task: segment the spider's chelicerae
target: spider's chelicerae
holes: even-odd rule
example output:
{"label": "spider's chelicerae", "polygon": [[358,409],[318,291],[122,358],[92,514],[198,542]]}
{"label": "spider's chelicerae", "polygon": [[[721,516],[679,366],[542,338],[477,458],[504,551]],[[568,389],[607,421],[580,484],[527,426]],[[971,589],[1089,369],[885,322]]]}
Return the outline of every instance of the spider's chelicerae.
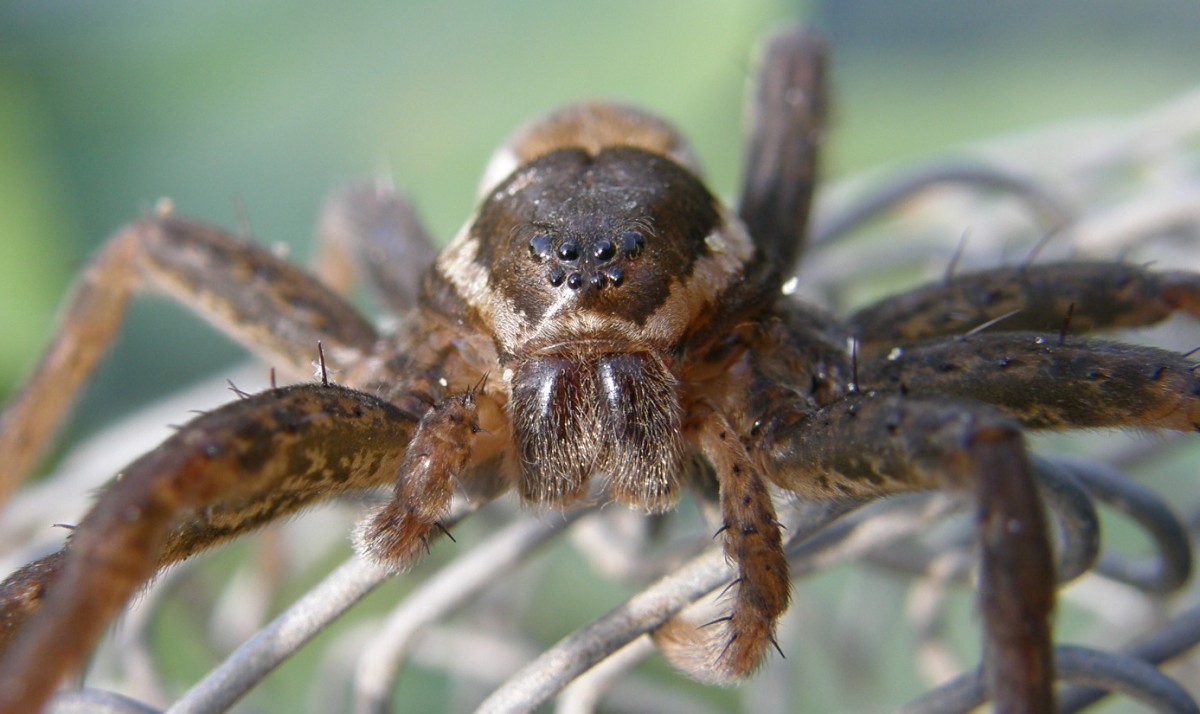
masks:
{"label": "spider's chelicerae", "polygon": [[[721,205],[698,178],[688,146],[666,123],[640,110],[609,104],[572,105],[523,129],[488,165],[477,211],[438,257],[404,202],[391,192],[352,192],[341,207],[353,230],[327,231],[318,278],[224,232],[161,212],[120,230],[89,264],[64,314],[61,331],[0,423],[0,494],[7,495],[35,463],[75,394],[116,333],[127,299],[138,290],[164,291],[192,307],[287,375],[306,375],[317,347],[337,380],[269,388],[202,415],[124,470],[72,532],[64,550],[15,572],[0,588],[0,712],[38,711],[64,676],[78,670],[110,621],[157,570],[323,499],[389,485],[395,496],[364,520],[354,537],[361,554],[399,571],[442,535],[455,489],[489,497],[513,488],[528,505],[558,508],[601,496],[650,513],[671,508],[687,485],[715,485],[725,554],[738,570],[725,616],[703,627],[675,619],[655,634],[667,659],[704,682],[731,682],[752,673],[771,652],[776,621],[789,604],[789,580],[772,493],[775,488],[807,498],[877,497],[918,490],[957,489],[975,496],[981,555],[979,584],[987,687],[1002,712],[1051,711],[1054,679],[1048,619],[1054,602],[1054,566],[1021,430],[1113,426],[1193,430],[1200,424],[1200,384],[1185,357],[1161,350],[1077,338],[1084,331],[1157,322],[1179,309],[1200,315],[1200,277],[1113,263],[1032,264],[956,276],[834,320],[786,295],[781,286],[802,250],[824,113],[823,54],[819,40],[788,30],[767,43],[753,104],[746,171],[735,211]],[[383,333],[342,299],[356,270],[370,276],[399,316],[396,327]]]}

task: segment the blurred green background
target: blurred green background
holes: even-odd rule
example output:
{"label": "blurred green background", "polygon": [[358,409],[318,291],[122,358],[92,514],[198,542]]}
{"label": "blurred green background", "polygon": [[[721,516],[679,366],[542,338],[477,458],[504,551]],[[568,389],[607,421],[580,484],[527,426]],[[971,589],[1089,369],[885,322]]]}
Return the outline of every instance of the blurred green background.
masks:
{"label": "blurred green background", "polygon": [[[339,4],[261,0],[108,1],[6,0],[0,9],[0,396],[15,388],[45,341],[71,276],[103,237],[166,195],[184,213],[233,227],[241,205],[258,241],[291,243],[299,260],[306,256],[318,207],[327,190],[348,179],[385,171],[414,195],[436,235],[447,238],[469,212],[476,180],[490,151],[517,125],[552,106],[584,97],[616,97],[647,105],[676,121],[693,140],[717,190],[729,195],[738,171],[741,102],[751,48],[762,33],[785,19],[811,22],[826,30],[834,47],[837,108],[827,173],[831,178],[869,166],[912,159],[958,143],[1059,119],[1142,108],[1200,80],[1200,3],[1167,1],[1071,0],[1046,4],[1035,0],[799,3],[767,0],[668,2],[362,2]],[[142,303],[84,403],[75,428],[108,419],[149,395],[221,369],[241,352],[219,336],[178,318],[177,307]]]}
{"label": "blurred green background", "polygon": [[[445,240],[469,213],[478,176],[489,154],[517,125],[552,107],[578,98],[611,97],[643,104],[674,120],[693,141],[717,191],[730,195],[739,169],[741,108],[751,49],[762,34],[783,20],[811,21],[826,32],[833,46],[836,111],[825,174],[834,179],[868,167],[907,162],[978,139],[1077,117],[1142,110],[1200,82],[1200,2],[1159,0],[994,0],[988,4],[922,0],[899,3],[859,0],[800,3],[768,0],[574,3],[537,1],[363,2],[341,4],[268,0],[134,1],[0,0],[0,397],[15,388],[53,329],[53,315],[74,273],[106,235],[165,196],[183,213],[235,227],[242,209],[258,241],[289,243],[298,261],[306,259],[321,198],[340,182],[385,171],[414,196],[434,234]],[[243,351],[171,305],[148,301],[136,304],[124,335],[87,394],[71,430],[80,434],[175,386],[228,369]]]}

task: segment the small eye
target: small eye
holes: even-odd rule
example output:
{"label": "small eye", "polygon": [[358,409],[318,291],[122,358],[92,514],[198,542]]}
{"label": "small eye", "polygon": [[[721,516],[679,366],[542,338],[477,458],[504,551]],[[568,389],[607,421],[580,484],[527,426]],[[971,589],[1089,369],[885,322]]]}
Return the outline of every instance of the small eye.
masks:
{"label": "small eye", "polygon": [[553,240],[551,236],[546,234],[539,234],[530,239],[529,244],[530,255],[539,261],[544,261],[550,258],[552,254],[552,246]]}
{"label": "small eye", "polygon": [[644,247],[644,238],[641,232],[630,230],[621,232],[619,236],[621,243],[622,254],[627,258],[634,258],[641,254]]}
{"label": "small eye", "polygon": [[583,285],[584,281],[582,275],[578,273],[572,273],[567,277],[566,281],[567,287],[573,290],[577,290]]}
{"label": "small eye", "polygon": [[616,253],[616,247],[613,242],[607,239],[599,239],[593,246],[592,254],[595,259],[600,262],[606,262],[612,259]]}
{"label": "small eye", "polygon": [[565,271],[560,268],[554,268],[549,275],[549,281],[552,286],[557,287],[563,284],[566,277]]}
{"label": "small eye", "polygon": [[568,240],[563,242],[558,248],[557,253],[559,259],[569,262],[576,261],[579,257],[579,250],[577,244],[573,241]]}
{"label": "small eye", "polygon": [[624,277],[623,272],[618,266],[605,271],[604,274],[614,287],[619,287],[623,282]]}
{"label": "small eye", "polygon": [[598,290],[604,288],[607,282],[607,277],[603,274],[598,273],[590,276],[589,283],[591,287]]}

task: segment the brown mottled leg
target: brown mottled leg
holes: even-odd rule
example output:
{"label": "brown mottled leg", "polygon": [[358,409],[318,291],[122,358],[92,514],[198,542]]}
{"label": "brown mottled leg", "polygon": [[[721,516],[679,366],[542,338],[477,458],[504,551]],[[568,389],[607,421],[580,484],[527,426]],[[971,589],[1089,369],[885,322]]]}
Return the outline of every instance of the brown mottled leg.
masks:
{"label": "brown mottled leg", "polygon": [[0,451],[6,459],[0,475],[0,503],[7,498],[32,467],[63,418],[74,397],[117,334],[129,299],[135,291],[151,290],[172,295],[280,369],[296,376],[310,373],[318,339],[324,343],[326,354],[335,364],[351,360],[372,347],[377,337],[372,326],[317,280],[266,251],[236,239],[216,229],[162,214],[134,223],[115,234],[91,260],[80,277],[60,319],[59,332],[44,354],[33,376],[0,417]]}
{"label": "brown mottled leg", "polygon": [[467,465],[475,435],[481,431],[477,417],[474,391],[441,400],[424,415],[398,473],[393,499],[376,513],[364,520],[355,533],[354,542],[359,552],[386,567],[402,571],[427,551],[429,542],[442,529],[441,522],[448,515],[455,483]]}
{"label": "brown mottled leg", "polygon": [[770,263],[785,271],[792,267],[803,249],[817,166],[817,150],[824,128],[827,101],[825,83],[825,45],[817,35],[798,28],[790,28],[768,39],[764,47],[754,101],[751,107],[749,142],[739,205],[739,215],[746,224],[750,234],[767,255]]}
{"label": "brown mottled leg", "polygon": [[769,492],[737,435],[718,413],[709,411],[693,425],[693,438],[713,467],[718,478],[720,507],[724,522],[720,532],[726,555],[739,568],[733,605],[728,616],[699,629],[679,621],[671,621],[655,635],[665,657],[677,667],[698,680],[713,683],[727,683],[752,673],[762,664],[768,647],[774,642],[775,623],[789,602],[789,581],[780,528]]}
{"label": "brown mottled leg", "polygon": [[912,395],[944,395],[966,397],[995,406],[1031,428],[1141,427],[1191,431],[1200,429],[1200,381],[1192,364],[1180,355],[1160,349],[1092,340],[1067,339],[1060,345],[1058,336],[1027,333],[990,333],[902,348],[862,366],[859,375],[860,390],[902,391]]}
{"label": "brown mottled leg", "polygon": [[1117,263],[1068,262],[1002,268],[957,276],[949,280],[890,297],[857,311],[849,320],[855,334],[860,337],[864,354],[888,350],[896,346],[933,338],[957,336],[1006,315],[992,330],[1007,331],[1027,330],[1058,334],[1066,325],[1070,334],[1081,334],[1095,330],[1153,324],[1180,310],[1200,317],[1200,275],[1180,272],[1154,273],[1137,266]]}
{"label": "brown mottled leg", "polygon": [[313,265],[319,277],[340,294],[348,294],[357,276],[365,274],[391,310],[400,313],[414,307],[421,280],[435,259],[437,250],[406,197],[385,184],[364,182],[351,185],[335,192],[326,200],[319,222],[319,246]]}
{"label": "brown mottled leg", "polygon": [[856,394],[815,412],[808,420],[769,429],[758,446],[767,475],[783,487],[801,493],[823,492],[827,495],[879,496],[920,489],[953,488],[974,490],[981,539],[980,608],[984,620],[986,677],[997,712],[1053,712],[1053,670],[1049,616],[1053,607],[1055,576],[1043,515],[1018,425],[989,407],[967,403],[922,400],[895,395]]}
{"label": "brown mottled leg", "polygon": [[344,492],[380,486],[394,478],[416,426],[415,418],[372,396],[336,386],[300,385],[262,392],[200,416],[158,447],[130,465],[106,490],[91,511],[72,532],[65,551],[19,571],[0,587],[0,644],[6,644],[0,664],[0,711],[12,714],[38,711],[63,676],[78,669],[114,615],[159,568],[306,505]]}

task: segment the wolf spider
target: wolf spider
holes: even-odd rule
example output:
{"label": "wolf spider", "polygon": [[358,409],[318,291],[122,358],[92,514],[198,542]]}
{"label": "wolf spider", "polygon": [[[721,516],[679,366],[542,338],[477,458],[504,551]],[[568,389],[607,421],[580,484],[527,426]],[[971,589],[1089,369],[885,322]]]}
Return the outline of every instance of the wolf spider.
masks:
{"label": "wolf spider", "polygon": [[[197,417],[117,476],[57,553],[18,570],[0,588],[0,711],[37,712],[65,676],[77,671],[111,620],[155,572],[325,498],[391,486],[394,497],[364,520],[353,538],[362,556],[403,571],[441,535],[455,489],[490,496],[514,489],[524,503],[557,509],[600,496],[650,513],[670,509],[685,485],[715,486],[724,552],[737,569],[727,615],[703,627],[674,619],[655,635],[672,664],[702,681],[727,683],[752,674],[773,648],[775,623],[789,603],[789,581],[772,489],[812,499],[874,498],[918,490],[950,489],[974,494],[980,543],[979,594],[987,687],[1001,712],[1051,711],[1054,678],[1049,621],[1056,586],[1051,549],[1021,430],[1121,426],[1193,431],[1200,422],[1200,384],[1184,355],[1075,336],[1090,330],[1155,323],[1179,309],[1200,315],[1200,276],[1113,263],[1059,262],[965,274],[867,306],[840,322],[785,295],[783,280],[802,252],[826,105],[823,44],[804,31],[788,30],[767,42],[754,97],[745,173],[736,212],[723,207],[700,181],[688,145],[668,124],[635,108],[600,103],[569,106],[523,129],[492,158],[476,212],[438,257],[404,200],[388,192],[357,191],[337,205],[344,229],[326,231],[317,278],[217,229],[160,211],[120,230],[88,264],[62,317],[62,328],[0,424],[3,496],[34,466],[73,397],[113,339],[130,295],[145,289],[173,295],[292,378],[306,374],[320,345],[321,380],[268,388]],[[400,317],[394,329],[382,331],[349,306],[342,297],[360,272],[370,277]]]}

